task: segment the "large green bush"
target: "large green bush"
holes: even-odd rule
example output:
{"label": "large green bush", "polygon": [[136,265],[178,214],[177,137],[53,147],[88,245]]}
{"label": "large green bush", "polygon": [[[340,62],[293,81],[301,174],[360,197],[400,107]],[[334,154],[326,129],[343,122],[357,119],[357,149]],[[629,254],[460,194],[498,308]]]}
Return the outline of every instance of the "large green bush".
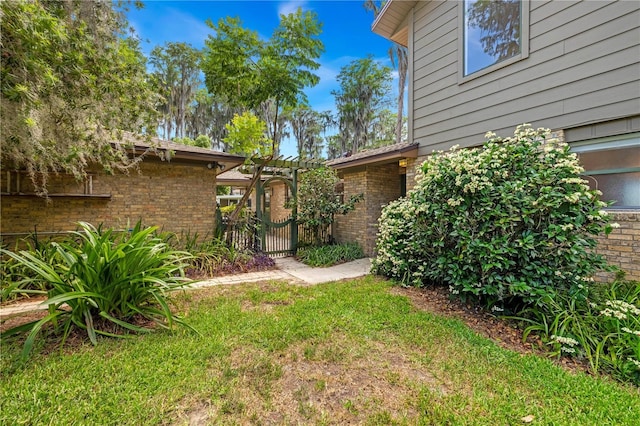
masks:
{"label": "large green bush", "polygon": [[383,209],[380,222],[374,271],[412,285],[431,283],[448,285],[451,293],[463,298],[473,298],[488,304],[518,302],[535,305],[558,290],[571,290],[585,284],[596,271],[606,267],[606,261],[592,250],[596,244],[594,237],[613,228],[606,211],[602,210],[607,204],[599,200],[597,191],[590,190],[580,174],[583,170],[567,145],[551,138],[548,130],[523,125],[517,128],[512,138],[502,139],[491,133],[487,134],[488,141],[480,148],[434,153],[424,162],[415,188],[405,198],[391,203]]}

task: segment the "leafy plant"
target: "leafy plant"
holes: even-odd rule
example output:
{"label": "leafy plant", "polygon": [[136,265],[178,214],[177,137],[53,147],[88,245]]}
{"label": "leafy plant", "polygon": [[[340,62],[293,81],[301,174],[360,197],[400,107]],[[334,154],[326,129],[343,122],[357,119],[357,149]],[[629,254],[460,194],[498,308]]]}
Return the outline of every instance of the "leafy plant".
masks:
{"label": "leafy plant", "polygon": [[192,256],[189,260],[189,265],[186,270],[190,276],[199,277],[212,277],[226,274],[244,272],[272,269],[275,265],[274,261],[266,255],[251,252],[247,250],[238,250],[233,245],[229,246],[223,239],[212,239],[196,244],[191,244],[188,250]]}
{"label": "leafy plant", "polygon": [[187,326],[181,319],[173,315],[166,300],[166,293],[184,285],[183,267],[190,254],[171,249],[165,241],[155,234],[156,226],[144,229],[139,222],[129,233],[117,235],[110,229],[103,231],[81,221],[80,230],[72,233],[75,239],[60,243],[50,243],[58,253],[48,262],[27,251],[22,251],[18,254],[6,250],[2,252],[33,272],[50,286],[50,291],[36,291],[47,296],[43,304],[48,306],[48,314],[43,318],[8,330],[2,334],[3,338],[24,332],[28,333],[21,356],[27,357],[40,330],[47,324],[52,324],[55,332],[62,333],[62,346],[73,328],[85,330],[92,343],[97,345],[97,335],[118,337],[117,330],[144,332],[150,331],[139,325],[140,319],[149,320],[162,327],[171,329],[175,323]]}
{"label": "leafy plant", "polygon": [[[12,300],[21,297],[27,296],[35,291],[45,291],[49,289],[48,283],[42,279],[29,268],[9,256],[4,255],[0,257],[0,301]],[[36,233],[21,241],[26,245],[26,250],[38,258],[47,263],[53,262],[56,255],[57,251],[50,241],[41,241]],[[17,248],[19,243],[15,243]]]}
{"label": "leafy plant", "polygon": [[317,246],[320,242],[320,230],[334,222],[334,214],[345,214],[355,209],[355,204],[363,199],[363,194],[353,195],[346,201],[341,201],[340,195],[336,190],[339,179],[335,170],[324,167],[308,171],[300,175],[297,192],[297,199],[292,199],[286,206],[290,208],[297,207],[297,222],[312,230],[314,235],[313,242]]}
{"label": "leafy plant", "polygon": [[612,230],[613,225],[603,207],[607,206],[579,175],[583,170],[567,145],[551,138],[548,130],[523,125],[517,128],[512,138],[501,139],[489,132],[488,142],[480,148],[435,153],[421,166],[421,176],[415,188],[405,198],[391,203],[383,209],[380,222],[374,271],[408,284],[421,285],[428,281],[449,286],[451,293],[463,298],[472,298],[490,305],[497,303],[543,304],[558,291],[574,291],[585,284],[596,271],[607,268],[604,258],[592,252],[596,244],[595,236]]}
{"label": "leafy plant", "polygon": [[527,324],[523,334],[525,341],[529,334],[536,332],[549,347],[551,356],[569,356],[587,359],[592,372],[596,373],[603,370],[622,380],[630,381],[640,386],[640,282],[626,281],[618,279],[611,284],[598,283],[573,294],[560,292],[553,298],[548,298],[539,306],[532,306],[520,312],[518,317],[513,317]]}
{"label": "leafy plant", "polygon": [[315,247],[308,247],[298,250],[297,257],[300,261],[308,265],[316,267],[319,266],[329,266],[362,258],[364,255],[362,248],[356,243],[345,243],[347,244],[330,245]]}

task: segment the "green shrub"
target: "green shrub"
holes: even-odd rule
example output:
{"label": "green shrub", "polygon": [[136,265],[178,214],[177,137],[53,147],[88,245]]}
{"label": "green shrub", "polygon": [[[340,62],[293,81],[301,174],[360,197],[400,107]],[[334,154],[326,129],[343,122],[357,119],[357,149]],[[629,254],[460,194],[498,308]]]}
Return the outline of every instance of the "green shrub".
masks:
{"label": "green shrub", "polygon": [[48,305],[48,314],[42,319],[10,329],[3,333],[5,337],[24,332],[28,333],[23,352],[24,358],[28,355],[39,332],[47,324],[53,324],[54,331],[62,334],[61,346],[73,328],[85,330],[92,343],[97,344],[96,335],[117,336],[116,330],[144,332],[149,330],[138,325],[141,320],[150,320],[162,327],[172,328],[173,323],[185,324],[172,314],[165,297],[167,292],[185,285],[183,269],[189,253],[172,250],[164,240],[155,234],[156,227],[143,229],[139,222],[130,232],[117,235],[111,230],[102,231],[86,223],[79,223],[81,230],[72,233],[73,238],[61,243],[51,242],[58,254],[46,261],[27,251],[22,251],[18,254],[4,250],[2,252],[33,272],[40,279],[46,282],[50,290],[38,292],[48,296],[43,304]]}
{"label": "green shrub", "polygon": [[488,142],[479,148],[435,153],[422,165],[421,174],[415,188],[403,199],[391,203],[383,209],[380,222],[374,271],[411,285],[422,285],[427,282],[449,286],[451,293],[463,298],[473,298],[489,305],[496,303],[512,303],[539,304],[559,290],[571,291],[582,285],[598,270],[606,267],[605,259],[593,253],[596,242],[594,236],[611,230],[604,202],[599,201],[597,191],[590,190],[580,174],[583,170],[567,145],[549,138],[549,131],[524,125],[517,128],[513,138],[501,139],[490,133]]}
{"label": "green shrub", "polygon": [[308,247],[298,250],[297,257],[301,262],[314,267],[321,266],[329,266],[362,258],[364,254],[361,247],[356,243],[344,243],[346,244],[319,246],[314,246]]}
{"label": "green shrub", "polygon": [[293,198],[285,204],[287,208],[297,208],[297,222],[311,231],[313,245],[318,245],[322,244],[321,238],[323,230],[333,223],[335,214],[346,214],[354,210],[356,204],[363,199],[364,194],[351,195],[348,200],[341,200],[341,194],[336,190],[340,180],[336,171],[326,167],[306,171],[300,175],[297,191],[297,198]]}
{"label": "green shrub", "polygon": [[532,306],[522,311],[517,318],[527,324],[523,335],[525,340],[530,333],[537,333],[550,349],[550,354],[556,356],[569,356],[587,359],[593,373],[603,370],[620,379],[640,385],[640,283],[618,279],[611,284],[597,283],[572,294],[560,292],[553,298],[547,298],[541,306]]}

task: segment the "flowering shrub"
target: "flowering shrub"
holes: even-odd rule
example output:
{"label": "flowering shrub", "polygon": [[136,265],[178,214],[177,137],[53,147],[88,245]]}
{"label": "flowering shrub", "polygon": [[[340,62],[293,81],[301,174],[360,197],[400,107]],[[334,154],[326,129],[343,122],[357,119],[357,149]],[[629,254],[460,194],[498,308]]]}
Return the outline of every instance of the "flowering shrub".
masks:
{"label": "flowering shrub", "polygon": [[473,298],[491,305],[516,301],[534,305],[558,290],[570,291],[584,285],[597,270],[606,269],[606,261],[591,250],[596,244],[594,236],[611,230],[617,224],[611,224],[606,211],[602,210],[607,204],[599,200],[597,191],[591,190],[579,174],[584,171],[567,145],[551,138],[549,130],[522,125],[517,127],[513,137],[502,139],[491,133],[487,134],[488,141],[479,148],[434,153],[422,166],[414,189],[403,199],[393,202],[384,208],[380,220],[374,271],[398,280],[408,285],[422,285],[427,282],[449,286],[451,293],[463,298]]}

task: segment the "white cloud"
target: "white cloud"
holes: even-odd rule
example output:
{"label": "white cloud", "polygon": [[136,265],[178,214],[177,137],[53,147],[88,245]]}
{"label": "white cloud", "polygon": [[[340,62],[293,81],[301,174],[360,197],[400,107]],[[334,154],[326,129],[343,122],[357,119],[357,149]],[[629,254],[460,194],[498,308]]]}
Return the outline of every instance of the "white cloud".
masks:
{"label": "white cloud", "polygon": [[300,8],[306,9],[307,4],[307,0],[294,0],[278,4],[278,15],[288,15],[296,12]]}
{"label": "white cloud", "polygon": [[[209,27],[204,21],[180,10],[168,7],[160,14],[147,18],[148,22],[129,22],[135,28],[137,33],[143,41],[149,38],[153,35],[153,45],[148,48],[149,52],[157,44],[161,45],[167,42],[184,42],[190,44],[196,48],[200,48],[204,46],[204,42],[209,34],[214,34],[214,30]],[[180,28],[180,31],[175,31],[175,28]]]}

